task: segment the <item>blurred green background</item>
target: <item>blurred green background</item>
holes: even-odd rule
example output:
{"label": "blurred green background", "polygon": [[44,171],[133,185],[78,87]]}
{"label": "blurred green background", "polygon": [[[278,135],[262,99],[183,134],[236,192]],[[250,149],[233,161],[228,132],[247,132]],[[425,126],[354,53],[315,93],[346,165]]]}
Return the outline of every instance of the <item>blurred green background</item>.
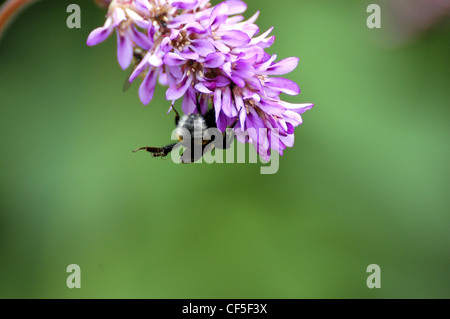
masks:
{"label": "blurred green background", "polygon": [[[441,26],[407,43],[396,44],[389,35],[393,33],[382,10],[382,30],[371,30],[366,27],[368,1],[288,1],[250,0],[246,17],[261,9],[258,23],[263,31],[273,25],[277,40],[270,52],[282,57],[300,56],[300,66],[288,76],[299,83],[303,93],[296,97],[285,97],[292,102],[312,102],[317,106],[303,115],[304,124],[296,129],[296,144],[280,158],[280,169],[276,175],[259,175],[260,164],[176,165],[169,160],[154,159],[147,153],[132,154],[131,150],[142,145],[162,145],[170,141],[174,115],[165,113],[169,105],[160,86],[151,105],[143,107],[138,98],[136,85],[124,94],[121,87],[127,75],[117,66],[115,36],[95,48],[84,45],[90,31],[104,22],[105,12],[89,1],[80,1],[82,29],[67,29],[66,24],[68,1],[40,1],[21,13],[0,41],[1,158],[0,171],[0,298],[450,298],[450,274],[449,121],[450,115],[448,26]],[[73,262],[81,267],[81,289],[66,288],[66,267]],[[381,266],[381,289],[366,288],[366,267],[373,263]]]}

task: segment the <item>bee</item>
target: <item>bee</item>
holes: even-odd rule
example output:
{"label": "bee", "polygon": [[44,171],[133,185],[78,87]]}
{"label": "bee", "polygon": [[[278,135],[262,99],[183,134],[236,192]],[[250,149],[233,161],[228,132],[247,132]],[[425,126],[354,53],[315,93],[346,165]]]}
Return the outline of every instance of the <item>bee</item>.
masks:
{"label": "bee", "polygon": [[[129,82],[129,79],[134,70],[140,63],[144,58],[147,52],[144,50],[138,47],[134,47],[133,52],[133,58],[132,65],[133,67],[129,73],[123,85],[123,92],[124,92],[128,91],[132,84],[132,83]],[[153,22],[155,26],[159,26],[161,28],[162,32],[166,32],[168,30],[167,27],[168,18],[167,16],[167,12],[161,12],[154,18]]]}
{"label": "bee", "polygon": [[154,20],[154,24],[157,25],[158,25],[163,29],[161,30],[166,31],[167,27],[167,23],[169,20],[168,15],[166,11],[164,11],[155,16]]}
{"label": "bee", "polygon": [[[172,108],[176,114],[175,119],[176,131],[176,135],[179,142],[170,144],[162,147],[152,147],[148,146],[138,148],[132,152],[136,152],[143,150],[152,153],[152,157],[165,157],[173,150],[181,146],[187,148],[182,154],[180,159],[182,163],[193,163],[200,159],[205,154],[215,148],[222,149],[228,149],[234,138],[234,134],[232,130],[227,130],[226,132],[209,136],[207,130],[212,128],[217,129],[215,118],[215,112],[214,108],[210,109],[206,114],[196,113],[187,114],[181,117],[172,105]],[[220,136],[219,140],[215,139]],[[235,122],[232,127],[237,123]],[[189,138],[185,138],[187,135]]]}
{"label": "bee", "polygon": [[129,82],[129,79],[135,67],[139,65],[140,63],[144,58],[147,52],[138,47],[135,47],[133,50],[133,59],[132,64],[133,68],[131,70],[128,74],[124,82],[122,90],[124,92],[128,91],[132,84],[133,83]]}

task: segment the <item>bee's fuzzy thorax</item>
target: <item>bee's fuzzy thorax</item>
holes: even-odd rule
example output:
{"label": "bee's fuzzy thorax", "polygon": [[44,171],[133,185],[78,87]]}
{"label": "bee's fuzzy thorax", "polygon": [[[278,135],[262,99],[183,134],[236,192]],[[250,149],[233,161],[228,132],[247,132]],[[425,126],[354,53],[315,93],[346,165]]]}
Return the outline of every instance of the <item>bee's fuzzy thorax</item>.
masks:
{"label": "bee's fuzzy thorax", "polygon": [[180,141],[183,136],[183,130],[187,130],[190,134],[190,138],[196,140],[202,140],[203,136],[203,132],[207,127],[204,119],[202,115],[191,113],[193,114],[184,115],[181,117],[177,125],[176,132],[178,138]]}

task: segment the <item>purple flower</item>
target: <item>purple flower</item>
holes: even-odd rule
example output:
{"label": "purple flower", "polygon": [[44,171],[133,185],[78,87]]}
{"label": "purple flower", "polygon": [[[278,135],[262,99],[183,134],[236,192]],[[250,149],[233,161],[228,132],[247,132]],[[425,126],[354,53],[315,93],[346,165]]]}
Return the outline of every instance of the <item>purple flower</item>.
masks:
{"label": "purple flower", "polygon": [[152,44],[150,39],[138,29],[140,28],[147,29],[149,25],[149,21],[145,20],[137,11],[132,8],[133,0],[112,0],[110,4],[106,21],[104,25],[92,31],[87,40],[87,45],[92,46],[104,41],[109,37],[114,29],[116,30],[117,38],[117,55],[120,66],[125,70],[130,64],[133,57],[133,48],[136,46],[148,51]]}
{"label": "purple flower", "polygon": [[268,54],[265,50],[274,43],[275,37],[270,35],[273,27],[259,35],[259,28],[255,23],[259,15],[259,11],[246,21],[242,15],[248,7],[241,0],[227,0],[213,7],[208,0],[111,0],[105,25],[92,31],[87,41],[88,45],[94,45],[105,40],[115,28],[118,42],[117,54],[120,66],[125,69],[132,61],[134,48],[141,48],[145,53],[141,61],[136,65],[130,77],[130,83],[140,76],[143,80],[139,88],[139,95],[143,105],[151,102],[157,82],[167,87],[166,100],[173,102],[182,99],[181,105],[184,113],[205,113],[214,107],[217,127],[223,133],[228,126],[233,128],[239,141],[253,143],[259,155],[269,160],[272,149],[282,154],[286,147],[292,147],[294,143],[294,128],[302,123],[301,114],[313,107],[310,103],[296,104],[288,103],[281,100],[281,94],[296,95],[300,93],[300,89],[296,83],[282,76],[294,70],[298,65],[299,58],[289,58],[276,62],[277,56]]}
{"label": "purple flower", "polygon": [[[217,97],[214,102],[218,127],[222,132],[231,119],[239,121],[235,129],[238,140],[243,141],[248,134],[248,142],[253,143],[259,154],[266,159],[270,157],[270,150],[274,149],[282,155],[285,148],[293,146],[294,136],[294,128],[303,123],[300,114],[312,108],[313,104],[308,103],[300,104],[293,104],[285,102],[280,99],[280,94],[296,95],[300,93],[300,89],[296,83],[285,78],[277,77],[271,77],[271,75],[283,75],[295,69],[298,63],[298,58],[289,58],[275,63],[276,55],[272,56],[266,61],[267,56],[260,60],[256,50],[254,54],[247,60],[236,59],[233,64],[235,65],[234,69],[228,70],[235,85],[231,91],[227,89],[221,89],[221,93],[214,92]],[[276,145],[270,144],[272,133],[276,136],[280,142]],[[258,134],[266,129],[266,133],[258,136]]]}

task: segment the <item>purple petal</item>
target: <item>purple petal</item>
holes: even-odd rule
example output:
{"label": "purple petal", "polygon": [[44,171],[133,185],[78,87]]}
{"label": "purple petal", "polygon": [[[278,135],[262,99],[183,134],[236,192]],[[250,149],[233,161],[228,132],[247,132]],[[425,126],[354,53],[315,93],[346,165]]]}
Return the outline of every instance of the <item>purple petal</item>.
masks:
{"label": "purple petal", "polygon": [[195,89],[201,93],[210,94],[213,92],[205,86],[202,82],[200,82],[195,85]]}
{"label": "purple petal", "polygon": [[223,92],[219,89],[216,89],[214,93],[214,97],[213,98],[215,111],[217,128],[222,132],[224,132],[226,128],[227,124],[227,119],[225,115],[221,112],[222,104],[221,93]]}
{"label": "purple petal", "polygon": [[207,95],[201,95],[199,103],[200,107],[200,110],[202,114],[206,114],[208,110],[209,98],[209,96]]}
{"label": "purple petal", "polygon": [[199,54],[196,53],[191,51],[188,49],[185,50],[179,53],[179,55],[186,60],[198,60],[199,58]]}
{"label": "purple petal", "polygon": [[261,90],[263,93],[264,97],[271,99],[273,99],[278,100],[281,93],[278,89],[266,86],[263,86],[265,87]]}
{"label": "purple petal", "polygon": [[[134,24],[143,29],[146,30],[148,29],[150,24],[148,20],[144,20],[141,16],[134,11],[129,9],[127,9],[125,10],[128,17],[132,20]],[[147,11],[149,10],[145,11],[143,12],[149,12]]]}
{"label": "purple petal", "polygon": [[182,104],[182,109],[185,114],[196,113],[197,109],[197,107],[195,97],[195,90],[191,87],[189,87],[184,97]]}
{"label": "purple petal", "polygon": [[221,67],[225,60],[225,56],[221,53],[219,52],[214,52],[216,53],[212,53],[206,56],[206,58],[203,64],[204,64],[205,67],[210,68],[216,68]]}
{"label": "purple petal", "polygon": [[237,110],[239,114],[239,119],[242,131],[246,129],[245,125],[246,117],[246,111],[244,106],[244,102],[242,98],[242,96],[238,95],[235,94],[234,97],[235,105]]}
{"label": "purple petal", "polygon": [[149,39],[147,35],[140,32],[133,26],[127,30],[130,37],[134,42],[135,44],[145,50],[149,50],[152,45],[152,41]]}
{"label": "purple petal", "polygon": [[245,61],[239,61],[234,65],[236,65],[233,73],[236,75],[240,76],[242,78],[249,78],[254,76],[255,75],[255,71],[252,64],[250,64]]}
{"label": "purple petal", "polygon": [[265,74],[267,73],[267,69],[272,65],[275,60],[276,60],[277,56],[276,54],[270,55],[267,53],[265,53],[263,58],[262,59],[261,64],[258,65],[257,68],[261,74]]}
{"label": "purple petal", "polygon": [[148,0],[135,0],[135,5],[138,10],[144,12],[148,12],[150,7]]}
{"label": "purple petal", "polygon": [[221,3],[214,7],[214,8],[211,14],[210,20],[211,22],[211,27],[214,31],[216,29],[226,21],[228,16],[227,17],[228,9],[225,3]]}
{"label": "purple petal", "polygon": [[114,27],[118,27],[122,21],[123,21],[127,20],[125,12],[123,9],[115,7],[112,14],[113,21],[113,25]]}
{"label": "purple petal", "polygon": [[216,125],[220,132],[225,132],[227,125],[227,118],[224,114],[223,112],[220,112],[218,119],[216,121]]}
{"label": "purple petal", "polygon": [[134,70],[130,76],[129,81],[129,82],[133,82],[135,78],[145,70],[148,66],[148,56],[147,54],[144,58],[138,65]]}
{"label": "purple petal", "polygon": [[[169,35],[170,40],[174,41],[175,40],[180,36],[180,30],[175,29],[171,29],[170,37]],[[166,36],[165,38],[167,38]]]}
{"label": "purple petal", "polygon": [[149,55],[148,62],[151,65],[155,67],[160,67],[163,65],[163,61],[161,57],[163,53],[161,52],[156,53],[156,52],[153,54]]}
{"label": "purple petal", "polygon": [[285,146],[289,147],[293,147],[294,145],[294,135],[292,134],[293,135],[289,135],[285,137],[281,136],[281,141]]}
{"label": "purple petal", "polygon": [[270,75],[281,75],[286,74],[292,71],[297,67],[299,60],[299,58],[295,57],[291,57],[282,60],[272,65],[268,68],[266,73]]}
{"label": "purple petal", "polygon": [[172,6],[177,8],[180,9],[185,9],[189,10],[193,8],[194,8],[197,3],[197,0],[176,0],[171,3]]}
{"label": "purple petal", "polygon": [[178,66],[186,62],[186,59],[175,53],[171,52],[168,53],[164,55],[163,61],[164,63],[170,66]]}
{"label": "purple petal", "polygon": [[122,36],[118,31],[117,34],[117,53],[118,61],[122,69],[125,70],[130,64],[132,60],[133,56],[133,44],[131,39],[127,36]]}
{"label": "purple petal", "polygon": [[[235,53],[239,52],[240,59],[244,60],[249,63],[252,64],[256,63],[260,63],[264,57],[265,52],[264,51],[262,47],[251,45],[253,46],[243,48],[241,49],[237,48],[233,49],[233,53]],[[240,52],[238,51],[243,50]]]}
{"label": "purple petal", "polygon": [[310,110],[313,106],[314,108],[314,104],[310,103],[304,103],[296,104],[290,103],[283,101],[279,100],[281,101],[277,101],[281,106],[293,111],[299,114],[301,114],[308,110]]}
{"label": "purple petal", "polygon": [[248,134],[243,131],[240,127],[235,127],[234,132],[235,132],[236,140],[242,143],[248,143],[249,141]]}
{"label": "purple petal", "polygon": [[[176,79],[181,79],[183,77],[183,73],[180,68],[181,67],[170,67],[169,65],[169,72],[171,76],[171,80],[173,77],[174,81]],[[170,84],[168,85],[172,85],[174,83],[170,82],[169,82]]]}
{"label": "purple petal", "polygon": [[[276,54],[272,55],[268,54],[269,53],[264,53],[264,56],[262,60],[261,61],[262,63],[269,62],[270,60],[270,64],[275,61],[277,56]],[[267,66],[268,67],[271,65]]]}
{"label": "purple petal", "polygon": [[[297,126],[302,124],[303,122],[301,115],[293,111],[289,110],[287,110],[283,116],[283,117],[285,120],[288,127],[287,126],[288,133],[293,133],[293,127],[293,126]],[[291,132],[289,126],[291,126],[292,127],[292,131]]]}
{"label": "purple petal", "polygon": [[244,1],[236,0],[227,0],[225,2],[228,8],[228,15],[233,15],[242,13],[246,11],[247,7],[246,3],[242,2]]}
{"label": "purple petal", "polygon": [[260,14],[260,11],[256,11],[252,17],[248,19],[245,23],[249,24],[253,24],[258,18]]}
{"label": "purple petal", "polygon": [[229,86],[226,86],[222,94],[222,109],[225,115],[227,115],[229,117],[233,117],[237,116],[237,112],[233,104],[232,103],[232,99],[231,90]]}
{"label": "purple petal", "polygon": [[201,39],[197,39],[192,41],[191,46],[192,49],[201,56],[205,57],[209,54],[215,52],[215,49],[213,45],[209,40]]}
{"label": "purple petal", "polygon": [[234,74],[232,74],[231,79],[238,87],[243,88],[244,88],[246,84],[244,80],[239,76]]}
{"label": "purple petal", "polygon": [[252,115],[250,114],[249,113],[247,123],[248,127],[246,130],[246,131],[249,136],[249,142],[252,143],[255,148],[255,149],[259,154],[258,139],[258,133],[256,128],[254,128],[252,123],[250,119]]}
{"label": "purple petal", "polygon": [[214,84],[215,82],[216,87],[222,87],[227,86],[232,82],[227,77],[223,76],[219,76],[214,79]]}
{"label": "purple petal", "polygon": [[[163,86],[168,86],[168,75],[165,70],[164,68],[159,68],[158,82]],[[169,67],[167,66],[166,66],[167,68]]]}
{"label": "purple petal", "polygon": [[242,21],[243,19],[244,21],[244,16],[240,15],[236,15],[238,16],[233,16],[228,18],[227,20],[227,24],[234,25],[232,24],[236,24]]}
{"label": "purple petal", "polygon": [[191,84],[193,79],[192,73],[189,77],[185,77],[182,82],[176,85],[172,85],[167,89],[166,94],[166,99],[169,100],[177,100],[182,96],[183,96]]}
{"label": "purple petal", "polygon": [[173,28],[177,28],[184,24],[186,24],[190,22],[197,22],[192,14],[182,14],[175,17],[170,21],[169,25]]}
{"label": "purple petal", "polygon": [[[165,52],[165,53],[169,52],[174,48],[171,45],[171,41],[169,37],[166,37],[161,41],[160,46],[160,51]],[[158,48],[154,49],[157,50],[157,49]]]}
{"label": "purple petal", "polygon": [[245,33],[251,38],[256,34],[259,32],[259,28],[257,25],[253,24],[249,24],[245,23],[247,24],[239,24],[243,26],[238,26],[234,29],[239,30]]}
{"label": "purple petal", "polygon": [[191,33],[201,34],[205,34],[208,30],[201,25],[200,23],[196,22],[191,22],[187,24],[186,24],[184,28],[182,29],[185,29]]}
{"label": "purple petal", "polygon": [[280,105],[279,104],[266,102],[265,100],[261,100],[258,106],[263,112],[272,115],[281,116],[286,112],[286,108],[285,108]]}
{"label": "purple petal", "polygon": [[257,45],[261,47],[262,48],[266,48],[271,46],[275,40],[275,38],[276,37],[272,36],[266,39],[267,36],[272,32],[273,28],[274,27],[271,27],[265,32],[259,36],[251,40],[250,45]]}
{"label": "purple petal", "polygon": [[268,86],[275,88],[279,91],[289,95],[296,95],[300,93],[300,89],[298,85],[294,82],[288,79],[282,78],[268,78],[265,83]]}
{"label": "purple petal", "polygon": [[280,155],[283,155],[283,151],[286,147],[287,145],[292,148],[294,141],[294,135],[280,136],[276,130],[271,130],[268,135],[269,140],[270,138],[271,148],[273,150],[279,152]]}
{"label": "purple petal", "polygon": [[249,36],[245,33],[241,31],[235,30],[231,30],[233,31],[229,31],[222,35],[222,42],[229,46],[234,47],[239,47],[247,45],[251,40]]}
{"label": "purple petal", "polygon": [[231,62],[225,62],[222,67],[223,68],[221,68],[224,73],[228,76],[231,77],[232,70],[232,66]]}
{"label": "purple petal", "polygon": [[[286,130],[288,134],[293,134],[294,132],[294,127],[291,123],[287,122],[286,121],[287,130]],[[300,123],[301,125],[301,122]]]}
{"label": "purple petal", "polygon": [[149,39],[151,39],[152,45],[154,41],[154,36],[156,32],[156,28],[153,25],[149,25],[147,34]]}
{"label": "purple petal", "polygon": [[214,41],[214,45],[217,49],[218,50],[221,52],[226,54],[230,52],[230,48],[223,43],[223,42],[219,40],[220,41]]}
{"label": "purple petal", "polygon": [[249,127],[252,127],[258,129],[262,129],[266,128],[265,124],[256,111],[253,107],[249,107],[248,110],[249,108],[248,120],[246,121],[250,122]]}
{"label": "purple petal", "polygon": [[275,41],[276,37],[274,36],[272,36],[268,38],[261,41],[257,44],[258,46],[264,49],[267,48],[271,47]]}
{"label": "purple petal", "polygon": [[261,82],[258,77],[252,77],[254,78],[250,78],[246,79],[246,83],[248,87],[255,91],[263,91],[263,88]]}
{"label": "purple petal", "polygon": [[213,101],[215,112],[216,122],[218,121],[219,115],[221,111],[222,105],[222,100],[221,96],[222,92],[220,89],[216,89],[214,92]]}
{"label": "purple petal", "polygon": [[145,105],[149,104],[153,97],[155,87],[157,78],[157,72],[155,72],[152,68],[146,76],[144,80],[141,84],[139,90],[139,95],[140,99],[144,105]]}
{"label": "purple petal", "polygon": [[88,37],[87,41],[87,45],[89,46],[93,46],[104,41],[105,40],[109,37],[113,30],[113,26],[106,27],[105,25],[104,27],[100,27],[93,30]]}
{"label": "purple petal", "polygon": [[242,95],[244,100],[248,100],[250,99],[256,101],[254,102],[259,102],[261,99],[260,95],[254,92],[247,88],[243,88],[242,91]]}
{"label": "purple petal", "polygon": [[[288,135],[288,130],[289,130],[287,123],[284,119],[280,117],[277,122],[278,122],[279,131],[279,135],[284,136]],[[292,130],[289,134],[292,134],[293,132],[293,127],[291,124],[290,126],[292,129]],[[299,116],[301,115],[296,114]]]}
{"label": "purple petal", "polygon": [[216,88],[222,88],[228,86],[231,82],[227,77],[223,76],[217,76],[216,78],[212,79],[208,79],[209,81],[203,83],[208,89],[213,90]]}
{"label": "purple petal", "polygon": [[274,116],[266,116],[265,119],[266,119],[265,123],[269,130],[273,130],[274,129],[279,130],[281,129],[282,130],[282,134],[286,134],[286,122],[280,117],[275,118]]}

